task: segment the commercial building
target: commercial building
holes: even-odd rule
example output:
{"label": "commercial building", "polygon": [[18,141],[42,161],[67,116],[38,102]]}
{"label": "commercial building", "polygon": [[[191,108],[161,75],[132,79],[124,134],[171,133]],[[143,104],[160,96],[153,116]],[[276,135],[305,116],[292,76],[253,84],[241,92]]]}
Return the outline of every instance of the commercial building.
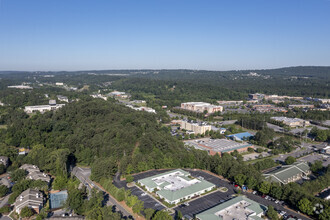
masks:
{"label": "commercial building", "polygon": [[106,101],[107,99],[107,97],[101,94],[93,94],[89,96],[92,96],[90,97],[96,98],[100,98]]}
{"label": "commercial building", "polygon": [[264,94],[254,93],[256,94],[250,94],[248,95],[249,99],[254,100],[260,100],[264,98]]}
{"label": "commercial building", "polygon": [[250,144],[244,143],[239,143],[231,140],[223,139],[213,139],[203,138],[205,139],[200,139],[187,141],[186,140],[185,145],[194,147],[195,148],[200,150],[204,150],[208,152],[211,155],[219,154],[220,155],[223,153],[230,153],[235,151],[236,150],[239,152],[245,152],[250,148],[254,148],[254,146]]}
{"label": "commercial building", "polygon": [[156,111],[155,110],[149,107],[135,107],[131,105],[125,105],[128,107],[134,110],[139,111],[143,111],[151,113],[154,113],[155,115]]}
{"label": "commercial building", "polygon": [[262,175],[266,178],[265,179],[271,182],[276,182],[280,183],[285,184],[299,180],[304,177],[306,177],[311,173],[308,164],[305,162],[296,162],[291,165],[285,165],[281,167],[271,171],[264,174]]}
{"label": "commercial building", "polygon": [[109,96],[113,97],[122,98],[129,98],[129,95],[124,92],[114,91],[112,92],[111,93],[110,91]]}
{"label": "commercial building", "polygon": [[44,105],[30,106],[26,106],[24,110],[27,114],[37,112],[43,113],[47,111],[53,111],[63,107],[66,104],[56,104],[56,101],[54,100],[50,100],[49,103],[49,105]]}
{"label": "commercial building", "polygon": [[8,157],[4,156],[0,156],[0,164],[3,164],[6,168],[9,164],[9,160]]}
{"label": "commercial building", "polygon": [[55,85],[58,86],[64,86],[64,83],[62,82],[56,82]]}
{"label": "commercial building", "polygon": [[285,108],[281,107],[277,107],[273,105],[254,105],[252,108],[252,109],[261,113],[272,112],[272,111],[275,112],[282,112],[286,113],[288,111]]}
{"label": "commercial building", "polygon": [[40,191],[32,189],[27,189],[18,196],[15,202],[15,211],[20,214],[22,208],[27,207],[28,207],[35,210],[37,214],[38,213],[39,213],[44,203],[44,199],[43,195]]}
{"label": "commercial building", "polygon": [[307,108],[311,109],[315,107],[314,105],[301,104],[298,104],[294,105],[289,105],[288,107],[289,109],[298,108],[306,108],[307,110]]}
{"label": "commercial building", "polygon": [[170,204],[176,204],[183,201],[193,198],[209,191],[216,187],[215,185],[207,181],[200,179],[190,177],[190,173],[180,169],[173,170],[163,173],[139,180],[137,181],[141,186],[145,187],[147,191],[152,192],[156,191],[156,195],[165,201]]}
{"label": "commercial building", "polygon": [[222,106],[213,105],[209,103],[201,102],[188,102],[186,103],[181,103],[181,108],[186,110],[203,113],[205,111],[210,114],[213,113],[221,111],[220,112],[224,111]]}
{"label": "commercial building", "polygon": [[60,101],[69,103],[69,101],[68,97],[60,95],[57,95],[57,99]]}
{"label": "commercial building", "polygon": [[253,137],[255,136],[253,135],[248,132],[244,132],[242,133],[238,133],[230,135],[225,136],[233,140],[239,141],[248,140]]}
{"label": "commercial building", "polygon": [[243,104],[243,101],[241,100],[239,101],[217,101],[217,103],[221,105],[221,104],[224,105],[239,105]]}
{"label": "commercial building", "polygon": [[242,196],[238,196],[223,203],[196,215],[197,220],[242,220],[244,219],[247,220],[263,220],[262,216],[267,212],[267,207],[247,198],[248,197]]}
{"label": "commercial building", "polygon": [[211,126],[204,123],[197,123],[190,121],[182,120],[180,123],[180,128],[183,129],[190,131],[192,131],[196,134],[203,134],[207,131],[209,131],[211,130]]}
{"label": "commercial building", "polygon": [[271,119],[276,121],[281,122],[285,125],[289,126],[290,127],[302,127],[309,126],[310,124],[310,122],[302,119],[296,118],[279,117],[271,117]]}
{"label": "commercial building", "polygon": [[322,154],[326,154],[330,155],[330,147],[329,143],[326,142],[316,145],[313,146],[315,151],[317,151]]}
{"label": "commercial building", "polygon": [[24,85],[14,85],[12,86],[8,86],[8,88],[25,89],[34,89],[30,86]]}

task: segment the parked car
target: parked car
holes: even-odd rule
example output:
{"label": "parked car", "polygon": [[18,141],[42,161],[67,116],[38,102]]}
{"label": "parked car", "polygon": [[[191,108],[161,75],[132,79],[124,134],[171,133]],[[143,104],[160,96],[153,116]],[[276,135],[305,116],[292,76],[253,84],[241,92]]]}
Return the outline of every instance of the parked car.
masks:
{"label": "parked car", "polygon": [[269,196],[267,196],[263,197],[267,200],[269,199]]}
{"label": "parked car", "polygon": [[257,191],[253,191],[253,194],[257,194]]}
{"label": "parked car", "polygon": [[189,203],[187,202],[184,203],[185,206],[189,206]]}
{"label": "parked car", "polygon": [[146,193],[142,193],[141,196],[146,196],[148,194]]}

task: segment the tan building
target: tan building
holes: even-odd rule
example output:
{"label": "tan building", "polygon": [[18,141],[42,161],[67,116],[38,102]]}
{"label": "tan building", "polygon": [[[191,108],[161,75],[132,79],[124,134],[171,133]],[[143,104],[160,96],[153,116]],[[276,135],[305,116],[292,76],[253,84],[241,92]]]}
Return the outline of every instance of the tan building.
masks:
{"label": "tan building", "polygon": [[217,101],[218,104],[229,105],[238,105],[243,104],[243,101],[241,100],[239,101]]}
{"label": "tan building", "polygon": [[183,120],[180,123],[181,130],[182,129],[186,129],[184,130],[192,131],[196,134],[203,134],[207,131],[209,131],[211,130],[211,126],[210,125],[195,123],[190,122]]}
{"label": "tan building", "polygon": [[285,125],[289,126],[290,127],[302,127],[309,126],[310,124],[310,122],[302,119],[296,118],[279,117],[271,117],[271,119],[277,121],[281,122]]}
{"label": "tan building", "polygon": [[210,114],[210,113],[221,112],[223,111],[223,107],[221,106],[211,105],[213,104],[202,102],[189,102],[185,103],[181,103],[181,108],[184,109],[197,112],[203,113],[205,111]]}

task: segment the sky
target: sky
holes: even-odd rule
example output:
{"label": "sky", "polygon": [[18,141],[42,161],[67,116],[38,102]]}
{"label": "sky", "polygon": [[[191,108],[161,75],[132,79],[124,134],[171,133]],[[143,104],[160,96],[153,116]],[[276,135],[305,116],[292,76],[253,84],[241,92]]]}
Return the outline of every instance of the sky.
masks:
{"label": "sky", "polygon": [[219,70],[277,68],[276,67],[317,65],[330,67],[330,0],[0,0],[0,70],[47,71],[68,70],[135,69],[196,69]]}

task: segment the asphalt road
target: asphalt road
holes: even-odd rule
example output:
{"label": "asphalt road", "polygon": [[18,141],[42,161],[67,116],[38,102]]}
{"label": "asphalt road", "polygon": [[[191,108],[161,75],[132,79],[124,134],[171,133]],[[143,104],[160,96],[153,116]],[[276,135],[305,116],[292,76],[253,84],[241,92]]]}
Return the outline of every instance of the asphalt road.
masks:
{"label": "asphalt road", "polygon": [[115,206],[116,210],[116,211],[121,212],[124,218],[128,218],[132,219],[132,215],[114,199],[108,194],[104,191],[97,185],[93,183],[93,181],[89,179],[91,173],[91,169],[89,168],[74,167],[72,171],[72,172],[83,184],[87,183],[87,185],[90,185],[85,187],[95,188],[94,187],[103,192],[104,192],[106,200],[107,200],[107,206]]}

